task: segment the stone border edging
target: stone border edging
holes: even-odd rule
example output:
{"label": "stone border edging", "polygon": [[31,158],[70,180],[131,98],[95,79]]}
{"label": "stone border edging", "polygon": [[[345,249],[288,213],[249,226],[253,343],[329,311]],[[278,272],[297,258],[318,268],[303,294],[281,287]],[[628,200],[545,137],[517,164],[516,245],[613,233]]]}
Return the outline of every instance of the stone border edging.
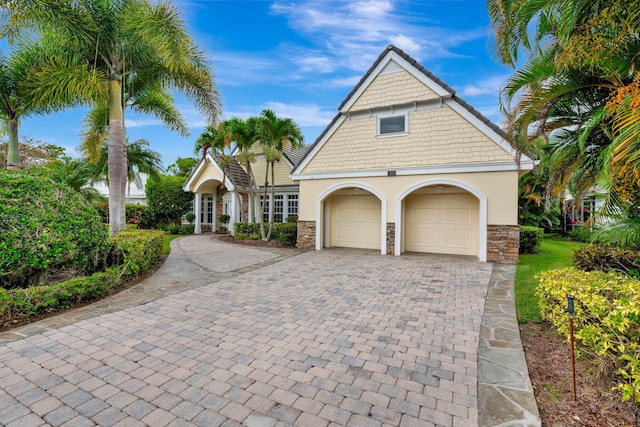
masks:
{"label": "stone border edging", "polygon": [[515,311],[514,284],[516,265],[494,265],[488,289],[480,334],[478,366],[478,411],[480,427],[513,427],[517,426],[528,427],[541,427],[541,422],[530,379],[522,345]]}

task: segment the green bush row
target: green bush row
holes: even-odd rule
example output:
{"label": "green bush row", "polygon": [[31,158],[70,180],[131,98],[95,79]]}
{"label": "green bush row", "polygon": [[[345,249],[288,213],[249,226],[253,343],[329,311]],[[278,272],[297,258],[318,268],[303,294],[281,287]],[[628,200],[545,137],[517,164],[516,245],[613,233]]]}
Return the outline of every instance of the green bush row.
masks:
{"label": "green bush row", "polygon": [[569,333],[567,306],[567,295],[573,295],[575,299],[575,317],[574,324],[577,349],[582,356],[599,361],[598,366],[608,366],[616,384],[615,388],[621,392],[623,400],[632,399],[640,403],[640,287],[637,280],[616,274],[597,271],[586,272],[571,268],[547,271],[540,274],[537,294],[540,299],[541,314],[553,323],[560,333],[568,337]]}
{"label": "green bush row", "polygon": [[112,245],[111,256],[111,261],[119,261],[119,265],[114,265],[101,272],[92,275],[72,279],[64,282],[23,288],[9,289],[0,288],[0,319],[3,325],[11,324],[15,321],[30,316],[47,313],[57,309],[67,308],[72,304],[94,300],[104,295],[112,288],[120,284],[122,276],[133,276],[147,270],[160,258],[162,251],[163,233],[155,231],[137,230],[122,232],[116,237],[108,239]]}
{"label": "green bush row", "polygon": [[615,271],[636,278],[640,277],[640,251],[619,248],[614,246],[599,244],[590,244],[575,248],[573,255],[573,261],[577,268],[586,271],[593,271],[595,270],[604,272]]}
{"label": "green bush row", "polygon": [[535,253],[539,247],[542,241],[544,233],[544,230],[541,228],[529,226],[520,226],[520,246],[519,253]]}
{"label": "green bush row", "polygon": [[[274,237],[283,245],[292,247],[297,245],[297,222],[286,222],[284,223],[274,223],[274,227],[272,232]],[[260,236],[260,227],[259,223],[234,223],[235,239],[240,239],[249,238],[253,240],[255,236]],[[267,223],[264,227],[268,227]]]}
{"label": "green bush row", "polygon": [[575,226],[570,233],[570,238],[575,241],[585,243],[591,243],[594,233],[591,228],[583,226]]}

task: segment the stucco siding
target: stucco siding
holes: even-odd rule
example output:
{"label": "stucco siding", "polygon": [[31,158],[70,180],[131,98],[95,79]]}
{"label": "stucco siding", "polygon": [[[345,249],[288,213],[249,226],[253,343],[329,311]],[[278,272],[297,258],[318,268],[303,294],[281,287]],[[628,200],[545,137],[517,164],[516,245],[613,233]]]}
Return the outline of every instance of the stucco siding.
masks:
{"label": "stucco siding", "polygon": [[[189,188],[189,191],[196,192],[205,192],[210,191],[218,185],[223,180],[223,176],[218,168],[213,165],[209,164],[201,170],[201,171],[192,182]],[[202,185],[208,182],[206,181],[216,181],[215,185],[213,182],[207,185]]]}
{"label": "stucco siding", "polygon": [[355,111],[390,105],[396,105],[411,102],[428,100],[438,98],[438,95],[426,86],[407,71],[400,71],[387,74],[378,75],[348,111]]}
{"label": "stucco siding", "polygon": [[342,124],[303,170],[301,174],[319,172],[343,171],[448,165],[513,161],[513,156],[502,148],[455,111],[446,105],[439,108],[415,111],[409,115],[408,135],[388,137],[376,137],[376,117],[345,120]]}
{"label": "stucco siding", "polygon": [[517,225],[518,212],[517,201],[518,194],[517,183],[518,171],[505,171],[503,172],[465,173],[449,174],[419,175],[388,177],[350,178],[340,179],[300,180],[300,196],[299,217],[300,221],[312,221],[316,219],[316,202],[319,197],[328,190],[337,186],[353,183],[371,187],[384,196],[387,200],[386,223],[396,223],[396,200],[404,191],[415,185],[426,181],[441,180],[454,181],[471,186],[486,196],[488,200],[488,209],[487,216],[488,224]]}

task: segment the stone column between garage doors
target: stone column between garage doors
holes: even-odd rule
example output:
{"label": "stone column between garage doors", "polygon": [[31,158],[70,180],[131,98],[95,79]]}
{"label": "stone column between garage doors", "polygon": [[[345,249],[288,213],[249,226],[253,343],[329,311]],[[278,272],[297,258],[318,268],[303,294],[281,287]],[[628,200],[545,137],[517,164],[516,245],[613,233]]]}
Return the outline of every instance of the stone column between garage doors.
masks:
{"label": "stone column between garage doors", "polygon": [[517,264],[519,252],[519,225],[487,225],[487,261],[500,264]]}
{"label": "stone column between garage doors", "polygon": [[394,254],[395,246],[395,223],[387,223],[386,228],[386,254],[388,255],[392,255]]}

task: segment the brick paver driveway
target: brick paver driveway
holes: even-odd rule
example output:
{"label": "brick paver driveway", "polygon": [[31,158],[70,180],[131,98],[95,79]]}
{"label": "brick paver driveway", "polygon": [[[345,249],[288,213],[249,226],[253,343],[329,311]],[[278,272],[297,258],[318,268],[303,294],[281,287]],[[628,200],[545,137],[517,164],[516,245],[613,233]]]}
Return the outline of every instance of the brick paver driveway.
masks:
{"label": "brick paver driveway", "polygon": [[[410,425],[477,426],[477,357],[480,326],[491,266],[465,258],[410,255],[396,258],[363,251],[326,250],[305,253],[189,291],[169,296],[138,307],[100,316],[0,346],[0,425],[36,426],[41,425],[203,426],[232,425],[263,426],[287,425],[306,426],[345,425],[351,426]],[[241,260],[242,246],[215,244],[235,254]]]}

